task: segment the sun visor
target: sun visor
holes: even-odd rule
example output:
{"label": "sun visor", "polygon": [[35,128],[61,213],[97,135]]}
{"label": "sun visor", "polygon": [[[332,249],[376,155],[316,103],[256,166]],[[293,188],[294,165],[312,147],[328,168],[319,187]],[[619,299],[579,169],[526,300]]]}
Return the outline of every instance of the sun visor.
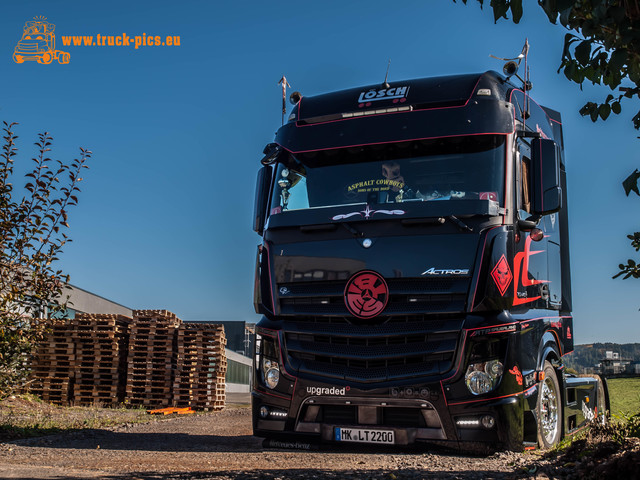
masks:
{"label": "sun visor", "polygon": [[395,82],[384,85],[379,84],[351,89],[310,97],[304,97],[299,101],[296,121],[299,125],[314,124],[343,118],[343,115],[356,114],[368,111],[372,109],[388,109],[394,107],[405,107],[411,105],[413,110],[451,106],[462,106],[469,100],[480,78],[479,74],[440,77]]}
{"label": "sun visor", "polygon": [[296,153],[376,144],[445,137],[485,134],[508,134],[514,132],[514,110],[512,104],[490,98],[484,98],[480,100],[473,100],[462,106],[445,107],[417,110],[382,112],[377,114],[307,125],[299,125],[295,122],[290,122],[279,129],[276,135],[276,142],[290,152]]}

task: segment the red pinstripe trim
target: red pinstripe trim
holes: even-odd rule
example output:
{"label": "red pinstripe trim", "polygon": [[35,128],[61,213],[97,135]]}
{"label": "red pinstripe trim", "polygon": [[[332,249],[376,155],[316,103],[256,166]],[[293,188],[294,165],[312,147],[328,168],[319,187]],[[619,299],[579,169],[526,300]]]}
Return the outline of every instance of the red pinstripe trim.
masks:
{"label": "red pinstripe trim", "polygon": [[292,396],[286,397],[270,393],[266,391],[254,386],[254,390],[259,393],[263,394],[290,401],[292,398]]}
{"label": "red pinstripe trim", "polygon": [[380,145],[411,141],[430,140],[444,138],[454,138],[470,136],[492,135],[497,136],[507,136],[515,132],[497,132],[477,133],[453,135],[449,135],[429,137],[423,137],[399,140],[393,140],[382,142],[375,142],[359,144],[348,145],[336,147],[331,147],[315,149],[295,151],[287,149],[284,145],[278,144],[280,146],[285,150],[292,154],[305,153],[319,151],[334,150],[338,149],[358,147],[372,145]]}
{"label": "red pinstripe trim", "polygon": [[460,348],[459,359],[457,362],[457,366],[455,371],[451,376],[441,379],[440,383],[442,384],[445,381],[455,377],[457,374],[462,363],[462,358],[464,354],[467,337],[467,332],[468,331],[464,330],[464,337],[462,347]]}
{"label": "red pinstripe trim", "polygon": [[447,406],[447,408],[449,404],[448,403],[444,389],[442,382],[442,380],[441,379],[440,383],[443,396],[443,398],[445,402],[445,406]]}
{"label": "red pinstripe trim", "polygon": [[276,309],[276,303],[275,294],[272,281],[270,256],[268,244],[265,241],[264,247],[266,251],[267,255],[267,262],[268,272],[269,278],[270,292],[272,303],[272,308],[271,312],[275,315]]}
{"label": "red pinstripe trim", "polygon": [[493,397],[485,399],[480,399],[461,402],[447,404],[452,406],[473,403],[493,401],[494,400],[512,397],[522,395],[532,389],[537,387],[537,385],[534,385],[526,390],[525,390],[511,394],[506,395],[497,397]]}
{"label": "red pinstripe trim", "polygon": [[[475,307],[475,303],[477,290],[479,282],[479,278],[485,251],[486,242],[490,231],[499,227],[493,227],[486,231],[483,244],[481,256],[480,263],[477,270],[476,283],[473,294],[472,301],[471,311],[473,311]],[[505,196],[506,198],[506,191]]]}
{"label": "red pinstripe trim", "polygon": [[[513,325],[517,325],[522,322],[510,322],[512,323],[508,323],[497,325],[479,327],[468,329],[464,329],[467,331],[473,331],[477,330],[495,328],[503,326]],[[505,333],[503,332],[495,332],[498,333]]]}

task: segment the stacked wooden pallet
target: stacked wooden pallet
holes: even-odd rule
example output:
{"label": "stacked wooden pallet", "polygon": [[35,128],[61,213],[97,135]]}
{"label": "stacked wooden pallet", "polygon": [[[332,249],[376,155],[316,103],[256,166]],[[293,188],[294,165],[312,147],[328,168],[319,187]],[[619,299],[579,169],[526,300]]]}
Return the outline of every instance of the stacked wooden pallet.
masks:
{"label": "stacked wooden pallet", "polygon": [[226,339],[223,326],[206,323],[190,323],[181,325],[178,329],[177,354],[177,365],[173,389],[173,400],[174,406],[210,410],[219,410],[225,407],[225,375],[227,366],[225,352]]}
{"label": "stacked wooden pallet", "polygon": [[130,335],[128,353],[127,382],[125,402],[130,405],[147,406],[169,406],[172,401],[172,389],[176,365],[177,333],[178,328],[182,322],[176,315],[165,310],[135,310]]}
{"label": "stacked wooden pallet", "polygon": [[72,336],[76,348],[75,381],[73,388],[73,402],[82,405],[92,404],[115,405],[124,402],[126,380],[127,356],[131,319],[123,315],[107,314],[78,314],[72,322],[73,328]]}
{"label": "stacked wooden pallet", "polygon": [[39,396],[46,401],[59,404],[69,403],[75,367],[75,346],[71,334],[73,327],[68,320],[52,320],[46,323],[47,333],[44,338],[34,350],[31,360],[31,376],[27,386],[28,391]]}
{"label": "stacked wooden pallet", "polygon": [[32,375],[29,390],[47,401],[62,404],[73,403],[77,405],[97,404],[112,405],[124,402],[130,405],[160,407],[175,406],[214,410],[222,409],[225,403],[226,343],[223,326],[206,323],[184,323],[172,313],[165,310],[136,310],[133,319],[121,315],[103,314],[78,314],[74,320],[51,321],[46,337],[35,350],[31,363]]}

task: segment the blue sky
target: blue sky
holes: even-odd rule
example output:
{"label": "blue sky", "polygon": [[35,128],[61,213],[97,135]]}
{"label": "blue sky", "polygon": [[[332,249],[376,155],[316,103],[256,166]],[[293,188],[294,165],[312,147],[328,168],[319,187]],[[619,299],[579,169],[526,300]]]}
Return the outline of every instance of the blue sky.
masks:
{"label": "blue sky", "polygon": [[[639,229],[640,198],[626,198],[619,183],[639,164],[637,132],[631,126],[632,107],[604,123],[595,124],[576,113],[587,100],[607,96],[606,88],[586,86],[583,91],[557,73],[565,30],[549,23],[539,7],[530,4],[520,25],[505,21],[494,24],[491,9],[447,1],[281,1],[209,2],[201,1],[26,1],[4,4],[0,24],[0,120],[19,122],[19,161],[26,163],[33,153],[37,133],[47,130],[54,136],[54,157],[71,160],[81,145],[95,152],[76,208],[70,216],[72,242],[65,250],[61,266],[71,275],[71,283],[133,308],[168,308],[184,320],[259,320],[252,307],[252,286],[256,244],[261,240],[251,229],[255,177],[264,145],[271,141],[280,123],[281,90],[277,83],[284,73],[294,89],[310,95],[382,81],[390,58],[390,80],[501,69],[502,63],[488,56],[516,56],[528,36],[533,95],[538,102],[562,112],[568,165],[575,336],[576,343],[611,341],[623,343],[640,341],[640,282],[612,280],[618,264],[634,254],[625,235]],[[69,65],[15,64],[11,57],[25,22],[40,14],[56,25],[58,48],[72,54]],[[180,35],[180,47],[62,47],[61,35]]]}

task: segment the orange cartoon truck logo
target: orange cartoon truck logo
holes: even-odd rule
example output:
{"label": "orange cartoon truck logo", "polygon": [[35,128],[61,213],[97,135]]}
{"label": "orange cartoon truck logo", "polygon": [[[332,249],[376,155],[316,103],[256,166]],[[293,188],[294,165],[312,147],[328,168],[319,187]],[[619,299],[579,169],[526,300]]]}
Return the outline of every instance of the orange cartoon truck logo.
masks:
{"label": "orange cartoon truck logo", "polygon": [[44,17],[34,17],[34,21],[27,21],[23,28],[23,33],[22,37],[14,49],[13,60],[17,63],[22,63],[26,61],[36,61],[42,64],[50,64],[55,59],[61,64],[68,64],[70,59],[70,53],[56,50],[55,34],[54,36],[55,25],[49,22],[46,22]]}

